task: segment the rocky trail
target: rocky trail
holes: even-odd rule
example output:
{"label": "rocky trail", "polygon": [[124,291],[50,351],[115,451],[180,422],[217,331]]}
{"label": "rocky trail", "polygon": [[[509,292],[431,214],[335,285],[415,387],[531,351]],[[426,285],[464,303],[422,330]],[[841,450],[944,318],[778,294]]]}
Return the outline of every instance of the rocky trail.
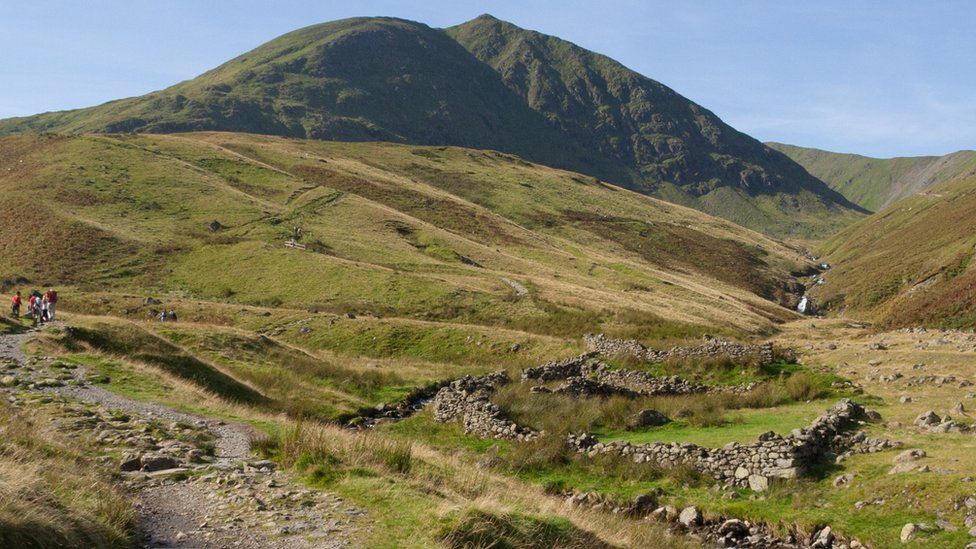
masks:
{"label": "rocky trail", "polygon": [[252,429],[247,426],[190,414],[160,405],[130,399],[90,383],[84,368],[48,357],[26,357],[21,347],[35,334],[0,335],[0,390],[14,407],[47,412],[57,430],[69,438],[90,437],[101,454],[97,461],[117,472],[118,483],[130,496],[140,516],[141,547],[257,548],[338,547],[354,546],[359,533],[368,528],[364,511],[351,506],[335,495],[305,488],[292,475],[278,470],[274,462],[254,458],[251,454]]}

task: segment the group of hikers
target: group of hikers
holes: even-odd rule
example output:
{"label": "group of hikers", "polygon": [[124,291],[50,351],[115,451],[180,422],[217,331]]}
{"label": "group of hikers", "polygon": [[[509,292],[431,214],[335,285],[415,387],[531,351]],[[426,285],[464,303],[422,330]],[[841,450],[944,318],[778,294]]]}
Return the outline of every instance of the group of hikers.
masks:
{"label": "group of hikers", "polygon": [[[32,319],[35,326],[42,323],[53,321],[55,317],[56,308],[58,300],[58,293],[53,289],[48,289],[43,295],[37,290],[33,290],[28,296],[26,316]],[[19,318],[23,303],[23,299],[20,291],[16,291],[11,300],[11,313],[14,318]]]}

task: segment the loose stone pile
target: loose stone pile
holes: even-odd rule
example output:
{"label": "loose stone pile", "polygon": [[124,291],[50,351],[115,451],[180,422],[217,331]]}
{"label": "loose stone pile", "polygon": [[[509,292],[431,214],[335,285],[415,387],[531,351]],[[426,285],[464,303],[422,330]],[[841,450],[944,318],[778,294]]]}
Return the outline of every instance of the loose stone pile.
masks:
{"label": "loose stone pile", "polygon": [[972,386],[973,384],[970,380],[961,378],[954,375],[925,375],[921,376],[913,376],[905,380],[905,387],[920,387],[925,385],[942,386],[952,384],[957,384],[961,388]]}
{"label": "loose stone pile", "polygon": [[499,408],[490,401],[490,396],[499,386],[509,383],[507,372],[499,371],[479,377],[467,376],[459,379],[440,389],[434,398],[432,405],[434,419],[441,422],[461,421],[465,433],[484,438],[488,438],[527,441],[535,439],[539,433],[531,429],[520,426],[504,418]]}
{"label": "loose stone pile", "polygon": [[971,426],[955,421],[951,416],[947,415],[941,417],[933,411],[930,410],[917,416],[913,423],[918,427],[931,432],[936,433],[964,432],[970,430]]}
{"label": "loose stone pile", "polygon": [[[666,467],[685,465],[727,484],[735,486],[748,486],[757,491],[767,490],[770,478],[790,479],[803,474],[809,466],[831,453],[841,453],[851,449],[841,446],[852,444],[853,437],[845,437],[845,431],[867,417],[864,407],[845,399],[818,418],[808,428],[795,430],[786,438],[771,432],[760,436],[759,441],[746,445],[733,442],[721,448],[711,449],[688,443],[653,443],[638,445],[623,441],[602,444],[590,434],[571,435],[567,441],[575,450],[593,457],[600,454],[617,454],[629,457],[638,463],[648,463]],[[874,451],[894,446],[886,441],[863,444],[867,440],[865,436],[857,442],[860,451]]]}
{"label": "loose stone pile", "polygon": [[691,347],[675,347],[668,350],[658,350],[649,348],[634,340],[608,339],[604,334],[585,334],[584,343],[588,351],[605,356],[630,355],[649,362],[661,362],[673,359],[699,359],[725,357],[737,362],[755,359],[761,366],[773,362],[775,358],[772,343],[766,343],[758,345],[742,344],[731,341],[709,337],[700,345]]}
{"label": "loose stone pile", "polygon": [[562,495],[568,504],[593,510],[636,517],[643,517],[667,524],[669,533],[680,535],[691,534],[708,546],[728,547],[794,549],[837,549],[841,548],[856,549],[864,547],[859,541],[845,538],[835,532],[828,526],[821,527],[808,536],[794,530],[784,534],[778,534],[769,524],[724,517],[707,517],[696,507],[687,507],[680,510],[672,506],[659,506],[657,502],[658,493],[641,495],[629,501],[618,501],[601,493],[570,491]]}
{"label": "loose stone pile", "polygon": [[751,522],[733,518],[707,518],[697,507],[689,507],[679,510],[670,506],[655,508],[650,517],[670,524],[669,531],[680,534],[691,533],[705,541],[723,547],[778,549],[832,549],[838,548],[861,549],[866,547],[855,539],[846,539],[834,532],[830,526],[824,526],[808,536],[796,531],[792,531],[784,535],[776,534],[768,524]]}

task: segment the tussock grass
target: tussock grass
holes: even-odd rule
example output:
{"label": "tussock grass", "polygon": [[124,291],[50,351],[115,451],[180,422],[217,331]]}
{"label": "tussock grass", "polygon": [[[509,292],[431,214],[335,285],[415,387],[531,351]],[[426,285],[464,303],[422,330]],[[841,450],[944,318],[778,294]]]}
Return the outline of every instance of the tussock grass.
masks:
{"label": "tussock grass", "polygon": [[361,432],[351,436],[337,437],[329,430],[298,420],[276,437],[264,437],[255,447],[264,454],[277,457],[287,466],[295,466],[316,480],[335,479],[338,473],[371,468],[378,468],[390,474],[407,474],[411,471],[413,460],[412,443],[377,436],[369,432]]}
{"label": "tussock grass", "polygon": [[591,533],[580,529],[565,519],[548,519],[514,513],[498,514],[478,509],[469,509],[463,513],[451,516],[441,528],[438,534],[446,546],[453,549],[539,547],[567,549],[608,548],[612,546]]}
{"label": "tussock grass", "polygon": [[99,469],[88,454],[92,449],[81,439],[72,440],[69,445],[47,428],[40,417],[28,417],[19,413],[4,402],[0,402],[0,547],[129,547],[134,541],[136,513],[123,494],[113,487],[108,472]]}

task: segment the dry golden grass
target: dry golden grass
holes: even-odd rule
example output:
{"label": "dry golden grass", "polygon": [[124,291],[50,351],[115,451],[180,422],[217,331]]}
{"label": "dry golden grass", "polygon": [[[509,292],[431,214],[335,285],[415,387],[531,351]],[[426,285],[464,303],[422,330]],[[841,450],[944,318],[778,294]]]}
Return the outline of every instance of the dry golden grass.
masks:
{"label": "dry golden grass", "polygon": [[109,473],[98,468],[90,455],[92,448],[79,440],[74,440],[69,444],[49,429],[41,417],[23,415],[3,401],[0,405],[0,547],[127,547],[132,544],[137,516],[125,496],[112,485]]}
{"label": "dry golden grass", "polygon": [[516,515],[562,519],[593,538],[615,546],[647,547],[682,547],[678,540],[667,539],[659,525],[570,506],[561,498],[548,494],[541,488],[472,464],[457,455],[443,453],[424,445],[392,441],[382,434],[374,432],[358,433],[323,424],[290,423],[277,440],[266,440],[259,445],[266,451],[275,452],[287,463],[302,469],[314,481],[332,482],[351,471],[373,470],[380,473],[407,490],[416,498],[424,498],[428,516],[414,518],[435,524],[450,521],[451,517],[471,511],[487,512],[495,516]]}

